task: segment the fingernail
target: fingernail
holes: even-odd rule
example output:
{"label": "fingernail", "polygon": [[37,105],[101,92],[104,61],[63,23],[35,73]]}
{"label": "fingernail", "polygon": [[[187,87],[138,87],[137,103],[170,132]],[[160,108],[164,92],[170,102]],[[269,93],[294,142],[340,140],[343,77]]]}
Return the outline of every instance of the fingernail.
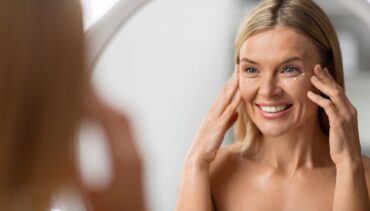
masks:
{"label": "fingernail", "polygon": [[320,72],[323,71],[323,68],[320,63],[318,70],[319,69]]}
{"label": "fingernail", "polygon": [[308,91],[307,94],[308,97],[312,97],[313,96],[313,92],[312,91]]}

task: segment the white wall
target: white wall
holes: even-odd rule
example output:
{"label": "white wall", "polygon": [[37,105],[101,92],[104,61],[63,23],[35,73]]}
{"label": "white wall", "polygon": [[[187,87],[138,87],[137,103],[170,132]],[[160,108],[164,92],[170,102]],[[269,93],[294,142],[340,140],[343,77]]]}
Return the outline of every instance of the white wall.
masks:
{"label": "white wall", "polygon": [[358,71],[357,75],[350,76],[346,78],[346,92],[351,102],[356,108],[358,112],[358,124],[361,144],[363,152],[369,156],[370,156],[370,131],[368,127],[370,124],[370,114],[369,110],[370,106],[370,102],[369,98],[370,92],[370,71]]}
{"label": "white wall", "polygon": [[234,9],[230,0],[182,0],[174,1],[158,0],[149,3],[124,26],[107,48],[98,62],[95,71],[94,79],[100,91],[108,101],[112,102],[127,113],[133,121],[142,155],[144,159],[146,173],[147,197],[149,210],[156,211],[174,210],[177,188],[184,157],[204,114],[233,69],[232,65],[233,43],[235,21],[232,20]]}

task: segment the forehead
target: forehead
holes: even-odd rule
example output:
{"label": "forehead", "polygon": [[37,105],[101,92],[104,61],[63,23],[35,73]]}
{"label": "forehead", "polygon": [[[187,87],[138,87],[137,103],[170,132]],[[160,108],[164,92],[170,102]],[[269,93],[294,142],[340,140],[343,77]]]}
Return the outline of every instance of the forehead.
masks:
{"label": "forehead", "polygon": [[272,29],[257,33],[249,37],[242,45],[239,53],[241,58],[246,57],[253,60],[273,59],[276,60],[283,59],[290,56],[299,56],[303,58],[303,59],[307,58],[318,57],[316,48],[311,40],[306,37],[306,36],[290,27],[283,26],[279,26]]}

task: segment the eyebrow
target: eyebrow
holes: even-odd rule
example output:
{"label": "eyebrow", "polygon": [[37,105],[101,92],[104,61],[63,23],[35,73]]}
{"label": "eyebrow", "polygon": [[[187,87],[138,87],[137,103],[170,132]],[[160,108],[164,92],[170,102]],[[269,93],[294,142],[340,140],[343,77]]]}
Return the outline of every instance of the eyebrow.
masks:
{"label": "eyebrow", "polygon": [[[287,59],[280,63],[282,64],[290,62],[300,60],[300,61],[304,60],[300,57],[298,56],[295,56],[291,57]],[[240,61],[240,63],[244,61],[245,62],[247,62],[253,64],[258,64],[258,62],[252,60],[245,57],[243,57]]]}

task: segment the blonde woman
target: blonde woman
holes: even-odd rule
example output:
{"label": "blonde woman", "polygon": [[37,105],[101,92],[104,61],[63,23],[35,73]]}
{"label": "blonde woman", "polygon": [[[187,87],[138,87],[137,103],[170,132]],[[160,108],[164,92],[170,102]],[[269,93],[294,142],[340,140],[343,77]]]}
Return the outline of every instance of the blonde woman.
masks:
{"label": "blonde woman", "polygon": [[[90,85],[89,76],[86,70],[84,51],[84,40],[81,9],[79,0],[0,0],[0,210],[13,211],[51,211],[52,196],[64,187],[74,187],[83,197],[89,210],[105,211],[110,210],[144,210],[142,194],[140,160],[135,148],[127,119],[123,115],[101,101],[94,93]],[[114,178],[110,186],[104,190],[89,190],[82,186],[76,168],[76,158],[74,154],[75,138],[82,118],[88,118],[101,125],[107,136],[112,153]]]}
{"label": "blonde woman", "polygon": [[[368,188],[370,176],[370,164],[369,159],[361,155],[356,110],[345,95],[341,53],[336,33],[324,12],[312,0],[264,0],[242,24],[236,38],[235,53],[235,71],[206,115],[188,153],[183,171],[176,211],[189,211],[239,211],[243,210],[264,211],[278,210],[291,211],[303,210],[328,211],[370,211]],[[235,122],[235,143],[224,147],[220,148],[225,133]]]}

